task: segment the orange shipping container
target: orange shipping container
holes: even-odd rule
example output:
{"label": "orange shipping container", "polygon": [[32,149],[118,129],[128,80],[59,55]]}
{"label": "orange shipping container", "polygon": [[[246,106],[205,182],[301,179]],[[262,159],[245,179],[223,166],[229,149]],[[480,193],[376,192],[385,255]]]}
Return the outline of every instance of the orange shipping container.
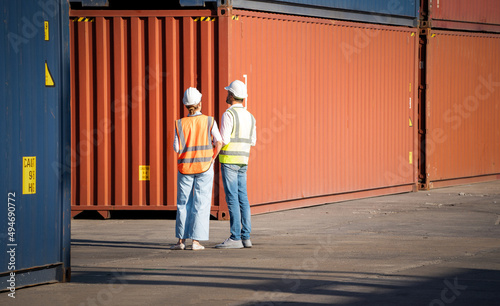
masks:
{"label": "orange shipping container", "polygon": [[452,30],[457,29],[471,31],[477,31],[500,32],[500,2],[497,0],[427,0],[422,2],[422,6],[427,4],[428,7],[423,7],[422,11],[428,11],[428,15],[431,28],[451,29]]}
{"label": "orange shipping container", "polygon": [[204,22],[191,16],[205,17],[210,16],[210,11],[157,11],[153,13],[144,11],[73,11],[70,26],[71,41],[72,127],[72,211],[74,215],[84,210],[97,210],[106,218],[111,210],[175,210],[177,160],[172,147],[174,135],[174,121],[186,114],[181,101],[184,88],[196,85],[203,93],[204,113],[214,117],[216,95],[214,88],[216,56],[214,52],[216,35],[214,22]]}
{"label": "orange shipping container", "polygon": [[248,108],[257,118],[258,144],[252,152],[249,174],[249,198],[255,212],[297,207],[356,197],[411,190],[416,181],[416,169],[414,161],[415,130],[411,124],[415,119],[415,52],[416,44],[415,29],[378,26],[235,10],[236,20],[229,20],[228,81],[234,79],[247,80],[249,88]]}
{"label": "orange shipping container", "polygon": [[[257,118],[258,144],[252,151],[248,175],[249,196],[253,213],[307,206],[339,200],[414,190],[417,180],[418,144],[416,140],[416,62],[417,38],[415,29],[372,25],[220,8],[216,17],[209,11],[73,11],[71,31],[72,45],[72,131],[73,139],[72,206],[74,214],[87,209],[99,211],[106,215],[108,210],[175,210],[176,184],[176,157],[172,148],[174,120],[186,114],[181,103],[182,92],[190,85],[199,88],[203,95],[204,113],[220,118],[226,108],[224,87],[236,78],[248,83],[249,91],[248,108]],[[219,218],[228,217],[222,185],[217,171],[211,212]]]}
{"label": "orange shipping container", "polygon": [[446,31],[433,31],[428,34],[427,65],[427,102],[426,169],[427,182],[431,188],[453,184],[500,178],[500,107],[500,35],[475,34]]}

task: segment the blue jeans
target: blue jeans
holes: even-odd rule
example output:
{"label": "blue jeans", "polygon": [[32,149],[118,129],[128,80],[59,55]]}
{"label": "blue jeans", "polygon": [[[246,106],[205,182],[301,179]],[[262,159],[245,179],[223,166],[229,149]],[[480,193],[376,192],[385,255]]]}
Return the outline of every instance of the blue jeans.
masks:
{"label": "blue jeans", "polygon": [[230,230],[231,234],[230,238],[234,240],[245,240],[250,239],[251,225],[251,214],[247,191],[247,165],[223,164],[222,162],[221,167],[222,180],[225,192],[225,196],[230,216]]}
{"label": "blue jeans", "polygon": [[209,240],[209,225],[211,204],[214,174],[213,165],[206,172],[199,174],[192,174],[186,175],[178,172],[177,187],[177,205],[176,228],[176,237],[180,239]]}

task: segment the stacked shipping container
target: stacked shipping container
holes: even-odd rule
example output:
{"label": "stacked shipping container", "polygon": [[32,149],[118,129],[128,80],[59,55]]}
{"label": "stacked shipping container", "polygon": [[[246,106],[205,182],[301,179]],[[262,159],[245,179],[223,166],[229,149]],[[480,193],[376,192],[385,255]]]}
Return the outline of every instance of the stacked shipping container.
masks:
{"label": "stacked shipping container", "polygon": [[429,27],[454,30],[478,31],[496,32],[500,32],[500,4],[495,0],[425,0],[428,4],[427,8]]}
{"label": "stacked shipping container", "polygon": [[[226,9],[219,9],[219,16],[211,16],[209,11],[158,11],[150,12],[98,11],[72,11],[71,31],[73,51],[72,63],[73,146],[75,169],[72,176],[72,200],[74,213],[88,209],[100,211],[106,217],[108,210],[123,209],[175,209],[176,179],[175,154],[171,148],[174,120],[186,114],[181,102],[181,93],[189,86],[197,86],[204,95],[204,112],[219,118],[227,107],[224,101],[224,86],[234,79],[245,80],[249,86],[248,108],[258,118],[259,144],[253,151],[249,176],[249,193],[254,212],[259,212],[328,202],[333,200],[395,192],[411,191],[416,183],[416,169],[413,162],[415,131],[408,123],[415,118],[415,81],[416,31],[409,28],[357,24],[302,17]],[[223,219],[226,211],[221,183],[215,189],[212,213]],[[143,166],[149,166],[149,179],[142,180],[139,173]]]}
{"label": "stacked shipping container", "polygon": [[[448,173],[440,156],[446,156],[451,143],[443,142],[431,147],[432,130],[444,129],[449,141],[460,131],[441,126],[429,115],[441,111],[438,106],[444,103],[442,85],[434,86],[436,72],[444,73],[452,66],[454,57],[448,57],[447,66],[443,66],[446,50],[459,42],[453,40],[448,48],[442,37],[448,37],[445,32],[423,31],[410,27],[355,23],[248,10],[256,1],[229,1],[233,6],[219,6],[216,12],[212,10],[151,11],[75,10],[71,12],[72,62],[72,142],[74,169],[72,173],[72,204],[74,214],[84,210],[97,210],[107,217],[110,210],[175,210],[176,178],[176,157],[171,147],[173,136],[173,121],[185,115],[181,102],[182,91],[189,86],[199,87],[204,97],[204,113],[220,118],[226,107],[224,86],[237,79],[247,82],[249,87],[248,109],[256,116],[259,138],[251,156],[248,186],[253,213],[325,203],[337,200],[414,190],[419,182],[418,160],[424,161],[421,169],[423,186],[431,187],[430,181],[469,176],[487,175],[490,180],[498,171],[498,129],[489,132],[484,152],[491,156],[478,167],[472,163],[460,171]],[[390,24],[399,19],[403,26],[416,19],[418,3],[410,1],[401,3],[398,9],[368,8],[360,14],[373,16],[385,12],[385,19],[378,16],[376,22]],[[429,104],[423,101],[425,113],[418,113],[418,96],[419,38],[429,35],[427,74]],[[222,186],[217,171],[212,214],[220,218],[227,218]],[[477,113],[486,122],[495,122],[499,93],[492,93],[488,98],[491,104]],[[464,52],[474,57],[484,55],[477,49],[458,51],[458,61]],[[486,43],[492,62],[496,42]],[[353,3],[351,10],[360,13],[359,2]],[[482,153],[465,153],[462,158],[467,159]],[[490,75],[486,68],[479,73],[487,79]],[[463,124],[462,129],[470,130],[474,125]],[[428,125],[419,131],[418,121]],[[455,72],[449,76],[457,78],[461,75]],[[493,83],[497,76],[491,69]],[[287,4],[283,4],[282,11],[287,12]],[[462,85],[462,94],[469,94]],[[316,4],[307,2],[308,9]]]}
{"label": "stacked shipping container", "polygon": [[[122,12],[85,12],[73,18],[70,27],[73,48],[72,59],[72,146],[74,170],[72,174],[72,194],[73,212],[90,209],[99,211],[106,216],[110,209],[154,209],[175,209],[176,183],[176,157],[172,148],[174,121],[187,114],[181,105],[183,88],[196,85],[203,93],[205,114],[215,116],[216,94],[214,89],[215,75],[215,22],[203,19],[210,15],[210,11],[172,11],[136,12],[126,15]],[[197,21],[191,16],[199,16]]]}
{"label": "stacked shipping container", "polygon": [[[423,23],[432,27],[422,29],[423,38],[426,42],[426,58],[425,62],[426,76],[424,110],[423,116],[425,141],[422,145],[422,152],[425,157],[425,162],[421,170],[424,188],[440,187],[453,184],[498,179],[500,171],[500,82],[500,35],[492,33],[478,33],[473,31],[500,32],[500,5],[495,1],[484,0],[480,1],[468,1],[464,0],[454,1],[440,0],[442,1],[429,1],[427,15],[429,21]],[[466,30],[469,32],[461,32],[456,30]]]}
{"label": "stacked shipping container", "polygon": [[247,108],[258,118],[259,142],[252,154],[252,163],[249,169],[249,197],[255,212],[315,204],[333,199],[315,198],[363,191],[378,194],[388,187],[392,191],[411,191],[415,182],[413,158],[415,130],[408,123],[414,119],[415,81],[416,32],[409,28],[367,25],[308,18],[233,10],[237,21],[230,21],[229,39],[231,46],[227,62],[230,67],[229,80],[247,77],[250,95]]}
{"label": "stacked shipping container", "polygon": [[495,179],[500,170],[500,57],[500,35],[481,34],[444,31],[432,31],[429,37],[427,55],[427,80],[429,85],[427,92],[427,127],[428,131],[426,156],[427,162],[427,178],[431,188],[450,184],[449,180],[470,181]]}

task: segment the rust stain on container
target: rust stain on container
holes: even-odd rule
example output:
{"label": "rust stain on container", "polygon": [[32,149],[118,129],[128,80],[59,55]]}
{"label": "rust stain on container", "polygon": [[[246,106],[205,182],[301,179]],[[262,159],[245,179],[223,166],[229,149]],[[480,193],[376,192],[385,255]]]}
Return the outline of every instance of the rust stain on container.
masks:
{"label": "rust stain on container", "polygon": [[[254,213],[325,203],[329,201],[413,190],[418,172],[415,164],[408,157],[417,158],[416,129],[408,125],[408,118],[417,118],[415,82],[416,68],[417,36],[412,28],[371,25],[220,8],[215,21],[202,21],[196,17],[211,16],[211,11],[72,11],[72,17],[95,17],[94,23],[71,22],[72,63],[75,68],[72,74],[72,131],[73,135],[72,208],[74,213],[87,209],[102,211],[117,209],[141,210],[176,209],[176,155],[172,149],[174,121],[187,114],[181,103],[182,93],[189,86],[197,87],[203,94],[203,113],[216,117],[218,123],[227,106],[225,86],[235,79],[246,81],[249,89],[248,108],[257,118],[258,144],[252,151],[248,175],[248,192]],[[222,219],[227,212],[222,185],[216,169],[212,213]],[[139,166],[150,166],[150,180],[139,181]]]}
{"label": "rust stain on container", "polygon": [[426,169],[429,182],[434,182],[433,187],[442,186],[438,181],[457,180],[464,183],[464,178],[493,175],[500,173],[500,58],[500,35],[488,34],[476,34],[446,31],[432,31],[428,46],[427,85],[427,131],[426,150],[427,164]]}
{"label": "rust stain on container", "polygon": [[457,29],[472,31],[479,31],[500,32],[500,2],[496,0],[440,0],[436,1],[429,1],[429,16],[432,21],[430,25],[434,28]]}

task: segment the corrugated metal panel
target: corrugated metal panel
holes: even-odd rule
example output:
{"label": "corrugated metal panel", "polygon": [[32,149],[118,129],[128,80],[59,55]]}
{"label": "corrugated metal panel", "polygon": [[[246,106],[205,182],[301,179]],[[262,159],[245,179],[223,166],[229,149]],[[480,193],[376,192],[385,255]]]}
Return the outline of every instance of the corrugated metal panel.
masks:
{"label": "corrugated metal panel", "polygon": [[457,29],[473,31],[483,31],[500,32],[500,2],[496,0],[429,0],[429,20],[431,20],[431,27],[436,28],[453,29]]}
{"label": "corrugated metal panel", "polygon": [[415,83],[416,39],[415,30],[400,28],[343,23],[335,24],[325,20],[233,10],[237,20],[231,23],[230,36],[229,79],[247,79],[249,89],[248,108],[257,118],[258,144],[252,152],[248,175],[249,197],[253,206],[281,201],[283,209],[289,205],[286,201],[395,186],[415,184],[415,163],[410,164],[410,156],[414,151],[415,129],[409,126],[409,119],[414,120],[415,108],[411,101],[415,99]]}
{"label": "corrugated metal panel", "polygon": [[180,6],[204,6],[208,3],[218,2],[218,6],[227,6],[240,9],[245,9],[276,13],[337,19],[342,20],[367,22],[383,24],[413,26],[417,25],[419,2],[415,0],[396,1],[374,0],[339,0],[335,1],[321,0],[279,0],[273,1],[251,0],[228,0],[220,1],[210,0],[206,1],[202,0],[179,0]]}
{"label": "corrugated metal panel", "polygon": [[[176,155],[172,149],[174,121],[187,114],[181,102],[183,90],[191,86],[199,88],[203,93],[204,113],[214,117],[216,93],[214,89],[215,67],[215,18],[198,18],[210,16],[210,11],[73,11],[71,26],[72,61],[73,65],[72,83],[73,89],[72,102],[72,142],[73,160],[76,166],[72,174],[72,203],[74,212],[87,209],[102,211],[117,209],[175,209],[176,197]],[[149,167],[149,179],[140,176],[143,166]]]}
{"label": "corrugated metal panel", "polygon": [[[0,233],[4,249],[0,256],[0,278],[2,284],[9,284],[10,272],[16,272],[16,287],[63,280],[70,275],[70,228],[69,175],[70,171],[69,158],[69,59],[68,4],[64,1],[27,1],[1,1],[2,25],[0,32],[3,50],[0,60],[1,127],[0,134],[2,139],[0,165],[2,172],[0,186],[4,202],[0,214],[1,218]],[[14,248],[14,256],[6,252]],[[46,79],[48,69],[51,78]]]}
{"label": "corrugated metal panel", "polygon": [[[357,192],[362,196],[412,190],[416,182],[415,129],[408,124],[415,118],[415,89],[416,39],[415,30],[405,28],[357,24],[320,19],[234,10],[231,16],[226,8],[220,8],[216,21],[196,21],[199,16],[210,16],[210,11],[72,11],[77,21],[71,23],[74,72],[72,78],[73,94],[73,149],[76,168],[72,176],[73,191],[72,208],[75,213],[87,209],[102,211],[118,209],[175,209],[176,189],[176,156],[172,149],[174,120],[187,114],[181,104],[182,93],[189,85],[199,88],[204,98],[204,113],[215,116],[218,121],[227,107],[224,87],[235,79],[247,80],[249,87],[248,109],[256,116],[258,124],[258,146],[252,151],[248,185],[251,202],[257,212],[323,203],[325,196],[353,194]],[[227,211],[217,169],[212,212],[222,218]],[[139,181],[140,165],[149,165],[151,170],[150,181]]]}
{"label": "corrugated metal panel", "polygon": [[427,94],[427,165],[428,181],[436,183],[438,181],[500,173],[500,58],[500,35],[471,34],[457,32],[433,31],[429,34],[427,76],[428,89]]}

